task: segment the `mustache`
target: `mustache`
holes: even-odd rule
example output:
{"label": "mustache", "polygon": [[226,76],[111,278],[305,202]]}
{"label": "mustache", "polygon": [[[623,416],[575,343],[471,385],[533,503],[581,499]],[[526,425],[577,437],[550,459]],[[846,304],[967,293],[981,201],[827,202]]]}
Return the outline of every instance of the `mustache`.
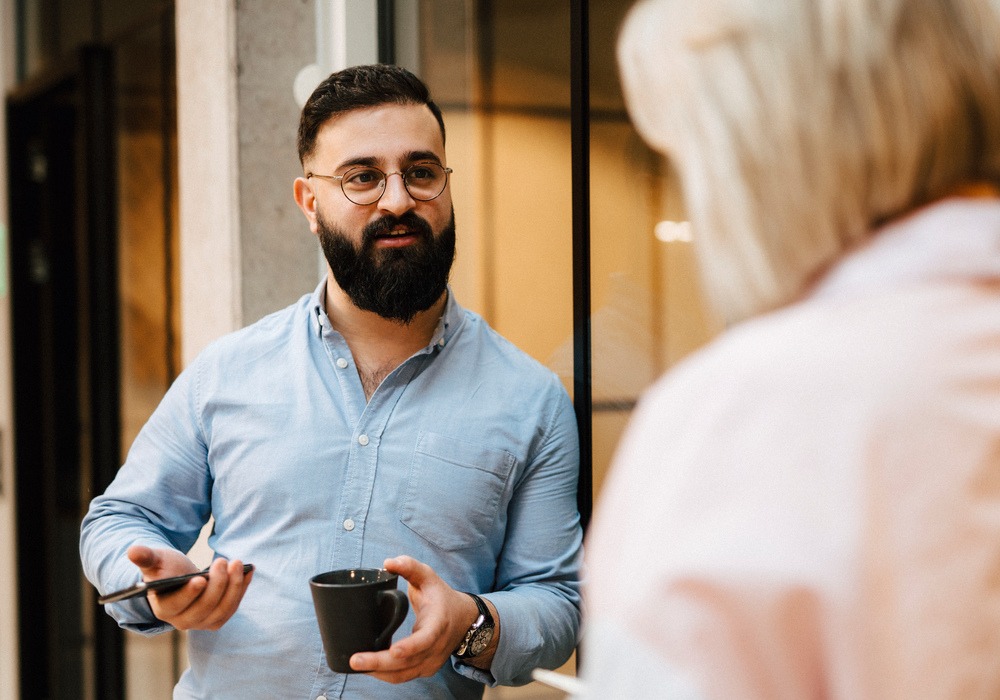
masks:
{"label": "mustache", "polygon": [[400,225],[404,226],[417,235],[423,237],[431,237],[433,232],[429,223],[424,219],[412,212],[407,212],[399,217],[388,215],[366,225],[362,231],[362,245],[366,247],[372,244],[376,238],[389,235],[393,229]]}

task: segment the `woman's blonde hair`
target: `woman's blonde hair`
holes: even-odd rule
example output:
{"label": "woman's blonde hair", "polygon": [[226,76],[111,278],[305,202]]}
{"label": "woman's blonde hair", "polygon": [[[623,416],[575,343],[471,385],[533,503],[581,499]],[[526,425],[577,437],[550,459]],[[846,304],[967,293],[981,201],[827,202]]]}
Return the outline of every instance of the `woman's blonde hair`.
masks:
{"label": "woman's blonde hair", "polygon": [[726,318],[733,320],[789,303],[841,254],[867,237],[878,224],[947,194],[962,184],[984,180],[1000,182],[1000,0],[646,0],[630,11],[617,48],[630,113],[643,136],[672,160],[680,175],[708,292]]}

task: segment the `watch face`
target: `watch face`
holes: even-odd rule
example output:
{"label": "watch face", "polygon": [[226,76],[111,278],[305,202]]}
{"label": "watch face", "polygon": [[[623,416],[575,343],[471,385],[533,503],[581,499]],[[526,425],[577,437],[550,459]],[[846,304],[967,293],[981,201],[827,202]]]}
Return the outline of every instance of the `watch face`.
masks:
{"label": "watch face", "polygon": [[469,648],[472,656],[477,656],[483,652],[487,647],[492,639],[493,631],[493,627],[488,627],[477,630],[472,639]]}

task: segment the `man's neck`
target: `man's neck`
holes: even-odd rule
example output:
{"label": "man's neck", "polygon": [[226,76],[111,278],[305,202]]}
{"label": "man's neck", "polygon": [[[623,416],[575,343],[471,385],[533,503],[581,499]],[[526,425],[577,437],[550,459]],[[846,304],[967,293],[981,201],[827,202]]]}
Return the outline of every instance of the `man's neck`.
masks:
{"label": "man's neck", "polygon": [[357,307],[335,281],[328,279],[325,298],[325,309],[333,327],[347,339],[371,340],[393,344],[411,344],[418,348],[428,344],[442,315],[447,296],[446,291],[429,309],[417,313],[409,323],[404,323],[397,320],[384,318],[375,313]]}
{"label": "man's neck", "polygon": [[353,355],[366,394],[369,398],[382,379],[414,353],[429,344],[443,314],[447,296],[447,291],[429,309],[417,313],[409,323],[388,319],[357,307],[331,276],[328,276],[325,298],[325,309],[333,328],[343,336]]}

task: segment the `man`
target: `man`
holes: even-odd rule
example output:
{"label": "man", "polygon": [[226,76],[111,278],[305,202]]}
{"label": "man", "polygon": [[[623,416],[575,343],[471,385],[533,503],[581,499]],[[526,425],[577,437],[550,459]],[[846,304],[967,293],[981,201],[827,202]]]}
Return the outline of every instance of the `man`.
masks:
{"label": "man", "polygon": [[[330,270],[316,291],[291,306],[213,344],[181,374],[135,442],[123,467],[106,494],[95,499],[82,527],[81,551],[86,573],[101,591],[195,570],[185,554],[211,515],[215,523],[209,542],[216,556],[208,578],[195,577],[178,591],[108,605],[108,611],[126,628],[146,633],[189,628],[190,668],[179,682],[174,697],[361,698],[479,698],[485,684],[527,683],[532,667],[557,667],[573,652],[579,623],[578,563],[581,534],[575,502],[579,450],[572,406],[555,376],[497,335],[476,315],[461,308],[446,284],[456,244],[442,116],[418,78],[396,66],[365,66],[335,73],[316,89],[302,111],[298,147],[305,175],[294,182],[294,197],[324,249]],[[383,567],[405,578],[412,609],[388,651],[358,654],[350,661],[359,674],[334,674],[325,664],[307,579],[332,568]],[[243,561],[257,568],[244,577]]]}

